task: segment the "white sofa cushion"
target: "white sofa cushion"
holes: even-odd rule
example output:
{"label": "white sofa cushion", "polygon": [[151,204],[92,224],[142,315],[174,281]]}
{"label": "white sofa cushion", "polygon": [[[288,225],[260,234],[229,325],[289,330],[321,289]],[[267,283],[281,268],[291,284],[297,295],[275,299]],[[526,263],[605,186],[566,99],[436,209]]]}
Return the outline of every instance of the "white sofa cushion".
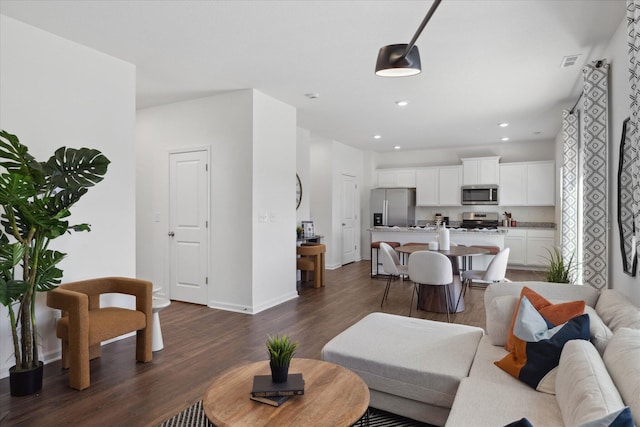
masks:
{"label": "white sofa cushion", "polygon": [[381,313],[371,313],[335,337],[324,346],[321,352],[321,359],[346,367],[355,372],[366,382],[370,389],[446,408],[451,407],[461,379],[467,377],[479,342],[484,332],[481,328],[465,325],[453,324]]}
{"label": "white sofa cushion", "polygon": [[618,329],[610,340],[603,357],[605,365],[608,371],[619,391],[625,404],[630,407],[635,424],[640,426],[640,330],[624,328]]}
{"label": "white sofa cushion", "polygon": [[495,366],[493,362],[503,357],[508,353],[503,347],[491,345],[489,336],[484,336],[481,340],[468,378],[462,380],[448,419],[446,425],[452,427],[503,426],[522,418],[527,418],[535,427],[542,426],[554,426],[561,425],[562,417],[554,395],[538,392]]}
{"label": "white sofa cushion", "polygon": [[572,340],[565,344],[561,355],[556,378],[556,397],[565,426],[570,427],[579,425],[600,418],[625,407],[623,401],[605,367],[604,363],[596,349],[589,341],[581,340]]}
{"label": "white sofa cushion", "polygon": [[505,346],[514,312],[519,301],[519,297],[514,295],[502,295],[491,300],[486,308],[486,329],[492,345],[499,346]]}
{"label": "white sofa cushion", "polygon": [[631,304],[628,299],[613,289],[602,290],[595,307],[598,314],[607,325],[614,332],[623,327],[635,329],[640,329],[640,309]]}
{"label": "white sofa cushion", "polygon": [[602,357],[609,341],[613,335],[613,333],[600,317],[594,308],[586,306],[584,312],[589,315],[590,325],[590,333],[591,337],[590,340]]}

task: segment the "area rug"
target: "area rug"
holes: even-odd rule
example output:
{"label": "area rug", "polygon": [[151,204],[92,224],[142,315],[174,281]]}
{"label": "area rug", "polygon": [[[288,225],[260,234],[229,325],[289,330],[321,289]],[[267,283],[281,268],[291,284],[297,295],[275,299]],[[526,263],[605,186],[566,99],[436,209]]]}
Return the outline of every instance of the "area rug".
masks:
{"label": "area rug", "polygon": [[[213,424],[209,421],[204,412],[202,406],[202,401],[199,401],[166,421],[158,425],[158,427],[213,427]],[[368,425],[374,427],[429,427],[428,424],[423,423],[373,408],[369,408],[369,421]],[[363,420],[361,420],[354,425],[357,426],[365,426],[368,424]]]}

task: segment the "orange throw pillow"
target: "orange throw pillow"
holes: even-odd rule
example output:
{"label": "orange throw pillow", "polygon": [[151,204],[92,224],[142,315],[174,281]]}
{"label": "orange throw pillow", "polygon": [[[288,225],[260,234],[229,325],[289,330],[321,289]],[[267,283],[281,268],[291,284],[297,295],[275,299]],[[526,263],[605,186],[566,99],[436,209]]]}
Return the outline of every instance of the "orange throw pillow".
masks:
{"label": "orange throw pillow", "polygon": [[513,351],[515,342],[513,333],[514,325],[522,297],[526,296],[539,313],[547,320],[556,326],[566,322],[574,317],[584,313],[585,301],[575,301],[556,304],[553,304],[536,292],[526,286],[522,288],[519,300],[515,308],[507,338],[505,349],[511,352]]}

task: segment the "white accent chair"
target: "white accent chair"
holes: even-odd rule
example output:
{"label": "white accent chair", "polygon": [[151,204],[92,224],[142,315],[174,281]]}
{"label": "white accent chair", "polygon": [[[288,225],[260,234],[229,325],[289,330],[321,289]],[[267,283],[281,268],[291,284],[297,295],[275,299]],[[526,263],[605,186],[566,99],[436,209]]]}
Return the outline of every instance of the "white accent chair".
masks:
{"label": "white accent chair", "polygon": [[504,248],[497,253],[488,265],[486,270],[468,270],[461,273],[463,288],[456,304],[456,310],[460,300],[466,292],[467,288],[474,282],[486,284],[489,284],[498,282],[509,281],[506,277],[506,273],[510,248]]}
{"label": "white accent chair", "polygon": [[[418,251],[411,254],[408,263],[409,278],[417,285],[419,284],[437,286],[441,286],[444,291],[448,322],[450,322],[450,314],[452,306],[449,300],[449,291],[448,287],[453,281],[453,275],[451,262],[448,257],[437,252],[427,251]],[[411,304],[413,304],[413,295]]]}
{"label": "white accent chair", "polygon": [[386,298],[387,299],[390,287],[392,281],[403,276],[408,276],[408,267],[401,264],[397,253],[391,246],[384,242],[380,242],[379,253],[382,263],[384,272],[387,276],[387,283],[381,302],[381,308]]}

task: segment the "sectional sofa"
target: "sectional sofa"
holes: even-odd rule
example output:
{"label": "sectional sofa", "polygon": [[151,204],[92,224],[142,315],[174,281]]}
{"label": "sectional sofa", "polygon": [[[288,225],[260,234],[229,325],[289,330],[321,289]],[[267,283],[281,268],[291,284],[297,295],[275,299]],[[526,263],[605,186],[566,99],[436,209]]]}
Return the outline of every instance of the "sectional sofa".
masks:
{"label": "sectional sofa", "polygon": [[[371,394],[371,406],[439,426],[503,426],[516,422],[528,422],[534,426],[577,426],[600,419],[600,425],[610,425],[606,418],[631,421],[640,426],[640,310],[614,290],[597,291],[587,286],[554,284],[541,282],[513,282],[490,285],[485,292],[486,329],[379,313],[370,314],[328,342],[322,350],[322,359],[345,366],[359,374],[369,386]],[[539,391],[526,383],[522,372],[531,367],[525,366],[518,377],[498,367],[494,362],[509,359],[515,350],[507,351],[504,346],[512,333],[512,325],[522,321],[516,314],[524,312],[525,304],[521,296],[524,287],[528,291],[541,296],[555,308],[563,307],[562,301],[585,301],[579,312],[585,313],[553,329],[560,332],[548,339],[551,343],[572,325],[585,336],[581,339],[569,339],[560,345],[554,343],[559,360],[556,368],[545,374]],[[544,359],[553,353],[544,340],[533,344],[522,342],[532,365],[539,362],[531,355],[541,351]]]}

